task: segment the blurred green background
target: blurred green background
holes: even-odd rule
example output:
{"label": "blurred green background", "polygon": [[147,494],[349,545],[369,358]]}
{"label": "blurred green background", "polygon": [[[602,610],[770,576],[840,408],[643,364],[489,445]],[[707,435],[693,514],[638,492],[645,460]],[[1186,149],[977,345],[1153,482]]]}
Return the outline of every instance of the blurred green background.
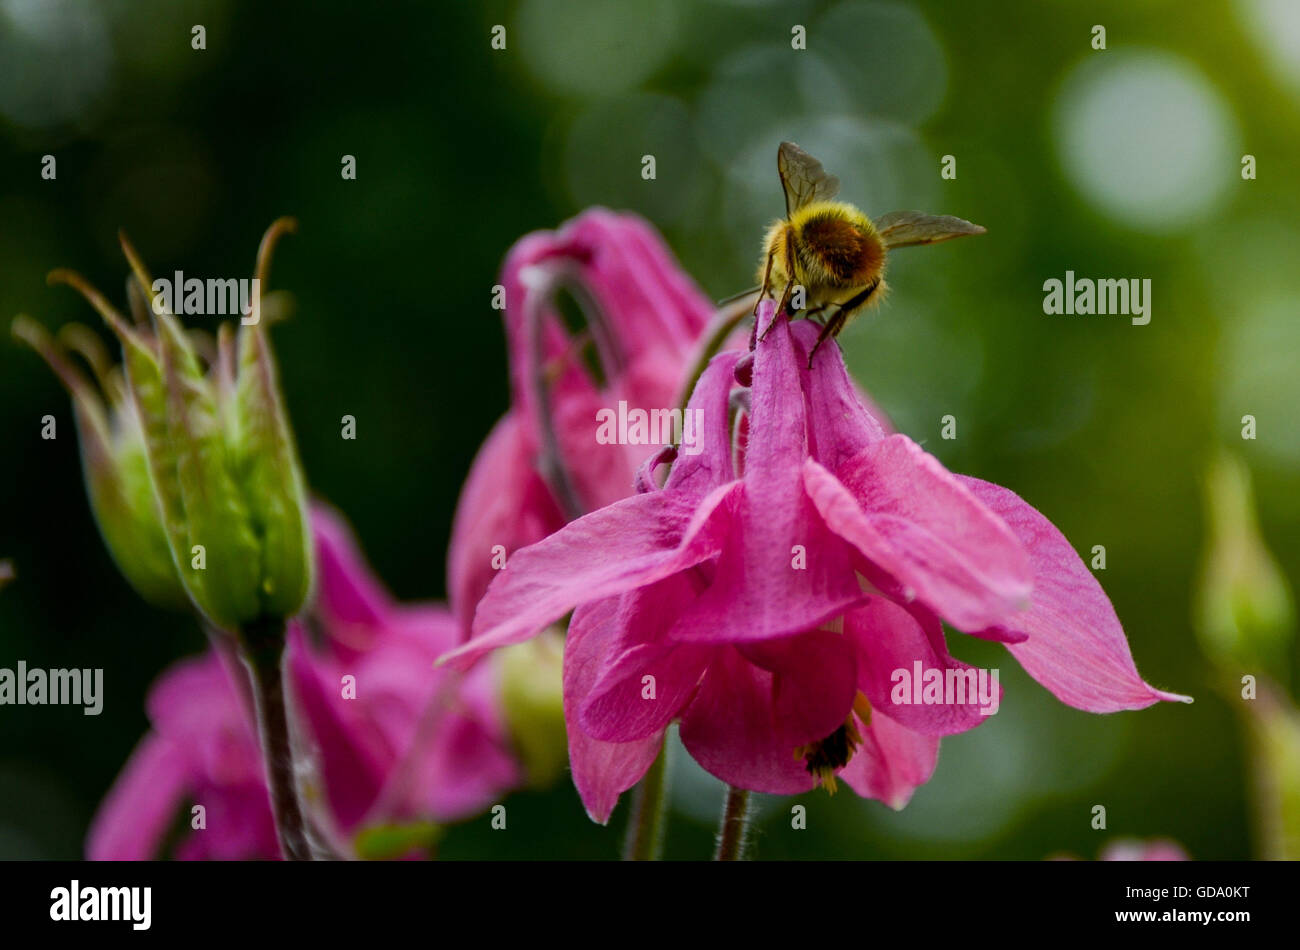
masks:
{"label": "blurred green background", "polygon": [[[895,422],[951,468],[1008,485],[1048,515],[1083,553],[1104,544],[1108,567],[1101,573],[1146,679],[1198,701],[1103,717],[1062,707],[996,646],[951,635],[954,654],[1002,670],[1003,709],[976,731],[944,741],[936,776],[901,814],[846,793],[806,795],[807,831],[791,831],[788,800],[764,799],[756,839],[759,858],[1094,856],[1113,836],[1172,836],[1198,859],[1252,856],[1247,758],[1238,722],[1192,632],[1192,607],[1207,529],[1202,500],[1206,463],[1220,444],[1236,449],[1253,473],[1262,534],[1292,586],[1300,565],[1300,270],[1293,265],[1300,196],[1300,5],[1281,0],[766,2],[759,0],[530,0],[478,3],[185,0],[0,0],[0,324],[25,311],[49,327],[98,320],[77,295],[43,282],[51,267],[75,267],[120,303],[126,271],[115,238],[124,226],[156,273],[248,275],[260,234],[277,215],[297,215],[302,229],[280,247],[271,284],[296,296],[297,314],[274,331],[288,401],[311,486],[349,515],[378,573],[404,599],[443,597],[443,557],[458,490],[480,441],[508,403],[502,330],[488,299],[503,254],[515,238],[597,203],[645,213],[707,292],[718,298],[750,285],[762,226],[783,209],[773,161],[777,141],[798,140],[843,180],[843,195],[871,214],[905,207],[957,214],[987,226],[987,237],[894,255],[888,304],[840,337],[853,372]],[[94,808],[146,726],[142,699],[165,665],[204,646],[194,621],[147,609],[111,564],[87,509],[68,400],[44,365],[5,336],[0,351],[0,557],[12,558],[19,578],[0,595],[0,665],[105,667],[106,704],[99,718],[72,707],[0,707],[0,858],[77,857]],[[446,857],[615,857],[626,801],[607,829],[589,823],[568,781],[551,792],[516,795],[506,835],[481,820],[451,831]],[[1069,270],[1080,277],[1151,278],[1154,309],[1148,327],[1119,316],[1044,316],[1042,283]],[[722,788],[678,754],[668,857],[706,856]],[[43,414],[58,417],[59,439],[39,439]],[[357,417],[357,441],[339,439],[341,415]],[[191,25],[206,25],[207,50],[190,49]],[[507,50],[489,48],[492,25],[507,26]],[[1092,805],[1107,806],[1108,830],[1090,828]],[[657,180],[641,180],[641,155],[656,155]],[[57,180],[41,180],[42,155],[57,156]],[[342,155],[357,156],[357,180],[340,178]],[[1258,439],[1241,439],[1242,415],[1256,416]],[[1258,179],[1242,180],[1242,155],[1256,156]],[[807,50],[791,49],[793,25],[807,28]],[[940,178],[941,156],[956,157],[956,179]],[[957,439],[939,437],[946,414],[957,418]],[[1093,25],[1105,25],[1107,49],[1092,49]]]}

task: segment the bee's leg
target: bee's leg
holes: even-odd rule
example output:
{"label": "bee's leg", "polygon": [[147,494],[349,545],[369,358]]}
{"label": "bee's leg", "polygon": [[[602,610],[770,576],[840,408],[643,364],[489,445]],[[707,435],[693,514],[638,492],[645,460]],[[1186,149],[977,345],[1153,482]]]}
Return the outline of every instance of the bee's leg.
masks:
{"label": "bee's leg", "polygon": [[808,365],[811,369],[814,355],[828,337],[835,337],[843,328],[850,316],[863,307],[879,285],[878,279],[845,303],[837,305],[836,311],[826,322],[809,354]]}
{"label": "bee's leg", "polygon": [[837,336],[847,320],[848,312],[845,308],[841,307],[830,317],[822,328],[813,347],[809,352],[808,367],[811,368],[815,354],[827,338]]}
{"label": "bee's leg", "polygon": [[769,252],[766,262],[763,278],[756,301],[754,306],[753,315],[756,319],[758,309],[760,304],[767,294],[770,275],[774,256],[774,252]]}
{"label": "bee's leg", "polygon": [[759,341],[765,339],[767,335],[775,324],[778,318],[788,305],[793,291],[794,283],[793,278],[787,283],[777,308],[772,319],[759,337]]}

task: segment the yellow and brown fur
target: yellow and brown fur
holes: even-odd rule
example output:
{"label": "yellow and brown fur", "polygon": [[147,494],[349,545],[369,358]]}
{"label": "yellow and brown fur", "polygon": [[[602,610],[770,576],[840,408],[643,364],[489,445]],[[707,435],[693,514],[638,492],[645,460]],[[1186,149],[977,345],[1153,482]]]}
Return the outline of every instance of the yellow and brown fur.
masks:
{"label": "yellow and brown fur", "polygon": [[814,201],[773,223],[766,236],[764,256],[758,274],[762,296],[780,292],[780,308],[788,305],[796,287],[804,287],[804,315],[824,317],[825,325],[817,346],[829,335],[834,336],[855,316],[880,300],[884,293],[885,246],[869,218],[850,204],[830,201]]}

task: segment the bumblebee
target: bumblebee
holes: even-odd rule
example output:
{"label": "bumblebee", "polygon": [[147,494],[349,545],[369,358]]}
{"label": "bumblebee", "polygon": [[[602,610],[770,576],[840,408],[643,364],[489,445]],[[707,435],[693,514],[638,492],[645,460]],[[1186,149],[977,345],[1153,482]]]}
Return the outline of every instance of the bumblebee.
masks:
{"label": "bumblebee", "polygon": [[759,302],[781,289],[777,313],[786,309],[802,287],[803,316],[823,318],[822,330],[809,356],[809,362],[827,337],[836,337],[852,318],[883,299],[886,288],[884,278],[887,250],[897,247],[931,244],[961,236],[983,234],[987,229],[960,218],[912,211],[891,212],[873,220],[849,203],[834,201],[839,189],[839,179],[826,173],[820,162],[793,142],[780,143],[777,164],[785,198],[786,216],[770,225],[764,243],[764,257],[758,272]]}

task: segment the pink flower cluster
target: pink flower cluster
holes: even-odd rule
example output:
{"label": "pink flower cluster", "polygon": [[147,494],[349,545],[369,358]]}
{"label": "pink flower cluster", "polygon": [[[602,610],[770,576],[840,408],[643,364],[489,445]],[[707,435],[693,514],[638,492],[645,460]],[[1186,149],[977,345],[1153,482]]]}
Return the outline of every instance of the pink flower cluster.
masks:
{"label": "pink flower cluster", "polygon": [[940,737],[976,727],[984,719],[971,703],[901,704],[891,698],[892,671],[915,668],[944,671],[966,668],[948,653],[941,624],[1003,644],[1030,674],[1064,702],[1092,712],[1108,712],[1186,698],[1152,688],[1137,674],[1124,633],[1109,600],[1071,546],[1046,518],[1006,488],[952,473],[903,434],[889,434],[856,392],[836,347],[823,347],[808,366],[817,328],[809,322],[791,323],[766,300],[757,313],[762,332],[751,355],[728,350],[712,360],[690,398],[705,420],[703,453],[677,458],[663,486],[595,510],[515,554],[478,604],[471,640],[446,658],[462,668],[497,647],[521,641],[573,610],[565,655],[565,700],[573,777],[593,819],[606,821],[619,796],[646,772],[674,720],[688,751],[704,768],[731,785],[764,792],[798,793],[840,776],[860,794],[900,808],[934,770]]}
{"label": "pink flower cluster", "polygon": [[[822,346],[809,362],[818,327],[761,304],[754,341],[713,356],[689,396],[702,421],[698,454],[596,443],[596,414],[622,401],[647,409],[673,409],[701,350],[712,307],[644,221],[597,208],[556,231],[527,235],[508,254],[503,271],[513,404],[480,450],[461,494],[447,561],[449,607],[396,605],[367,570],[339,517],[322,508],[314,515],[319,575],[311,622],[292,625],[286,670],[299,736],[324,806],[313,809],[316,832],[338,842],[371,822],[419,818],[448,821],[474,813],[522,782],[506,731],[490,652],[526,640],[571,614],[564,653],[564,703],[572,777],[593,820],[607,821],[620,796],[647,772],[674,721],[687,751],[709,772],[735,787],[790,795],[841,779],[861,795],[901,808],[934,771],[941,737],[971,729],[987,718],[970,702],[900,703],[893,687],[897,670],[967,671],[949,652],[943,626],[1004,645],[1029,674],[1067,705],[1104,713],[1186,698],[1150,687],[1137,672],[1119,619],[1091,572],[1049,520],[1005,487],[951,473],[904,434],[894,434],[849,378],[837,345]],[[178,857],[272,857],[278,852],[258,750],[236,669],[214,653],[179,664],[161,679],[148,700],[152,726],[100,810],[87,843],[91,858],[147,858],[168,844]],[[560,286],[572,286],[588,311],[591,340],[567,330],[551,298]],[[206,808],[206,832],[190,831],[190,805]],[[599,355],[600,374],[581,357],[589,342]]]}
{"label": "pink flower cluster", "polygon": [[[465,677],[433,668],[436,657],[459,641],[459,627],[446,607],[396,605],[367,568],[344,522],[332,511],[318,505],[312,516],[319,576],[313,627],[318,643],[303,622],[292,623],[285,667],[303,746],[314,777],[307,784],[322,789],[325,806],[315,813],[318,834],[344,848],[348,836],[366,824],[420,819],[447,822],[475,814],[520,783],[521,774],[506,733],[494,667],[484,664]],[[190,859],[276,858],[279,854],[260,751],[247,698],[247,681],[237,661],[213,651],[180,662],[161,676],[148,697],[151,731],[135,750],[93,822],[86,850],[91,859],[148,859],[169,849],[176,857]],[[202,831],[196,830],[194,806],[202,806]]]}

